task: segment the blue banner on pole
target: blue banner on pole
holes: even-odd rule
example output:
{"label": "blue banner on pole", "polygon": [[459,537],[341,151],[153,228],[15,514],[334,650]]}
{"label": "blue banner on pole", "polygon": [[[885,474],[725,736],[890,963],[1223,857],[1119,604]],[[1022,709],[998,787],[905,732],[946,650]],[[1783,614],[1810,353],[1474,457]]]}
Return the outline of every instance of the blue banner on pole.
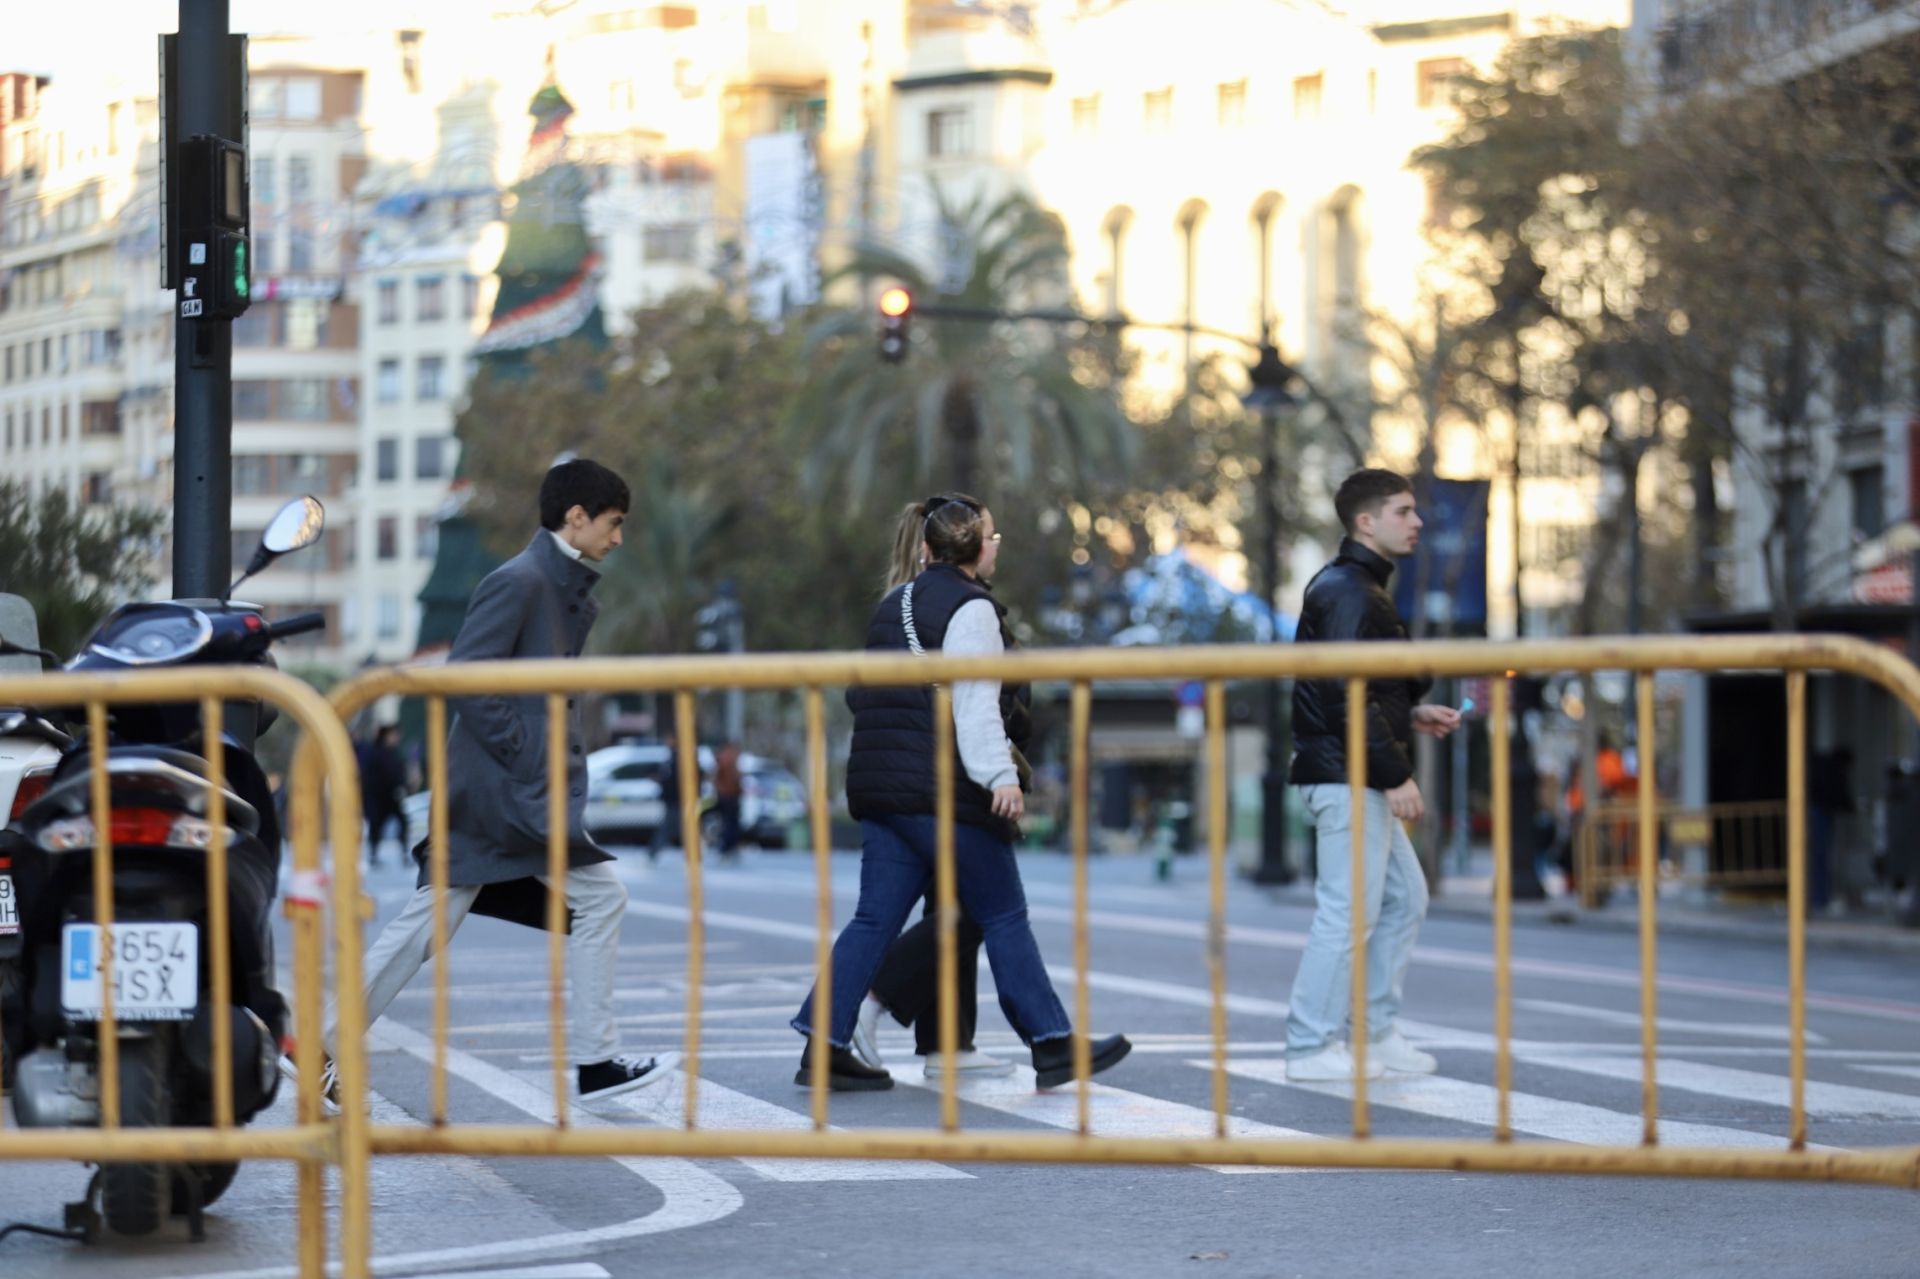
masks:
{"label": "blue banner on pole", "polygon": [[1424,524],[1417,552],[1398,564],[1393,582],[1396,604],[1411,630],[1417,618],[1424,618],[1427,634],[1434,634],[1450,625],[1457,630],[1485,629],[1487,610],[1487,519],[1490,481],[1432,480],[1418,507]]}

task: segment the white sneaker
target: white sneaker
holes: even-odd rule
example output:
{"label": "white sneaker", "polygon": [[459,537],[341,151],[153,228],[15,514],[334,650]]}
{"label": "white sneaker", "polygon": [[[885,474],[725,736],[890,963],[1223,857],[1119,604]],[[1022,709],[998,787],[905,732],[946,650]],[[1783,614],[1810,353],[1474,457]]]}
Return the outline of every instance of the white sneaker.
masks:
{"label": "white sneaker", "polygon": [[[1303,1057],[1289,1059],[1286,1063],[1286,1077],[1289,1082],[1351,1082],[1355,1073],[1355,1061],[1343,1043],[1334,1043],[1319,1051]],[[1365,1074],[1370,1080],[1381,1077],[1386,1069],[1371,1044],[1367,1057]]]}
{"label": "white sneaker", "polygon": [[[1012,1074],[1016,1068],[1014,1062],[997,1058],[975,1050],[965,1050],[955,1054],[956,1076],[961,1079],[972,1078],[1001,1077]],[[925,1056],[923,1074],[925,1078],[932,1080],[941,1079],[943,1072],[943,1058],[938,1052]]]}
{"label": "white sneaker", "polygon": [[877,1047],[877,1028],[880,1017],[887,1012],[884,1006],[870,994],[863,999],[852,1037],[851,1046],[856,1056],[868,1066],[876,1070],[884,1070],[885,1066]]}
{"label": "white sneaker", "polygon": [[1437,1059],[1432,1055],[1413,1047],[1396,1027],[1382,1038],[1370,1041],[1367,1050],[1369,1065],[1377,1060],[1387,1071],[1404,1074],[1431,1074],[1437,1070]]}

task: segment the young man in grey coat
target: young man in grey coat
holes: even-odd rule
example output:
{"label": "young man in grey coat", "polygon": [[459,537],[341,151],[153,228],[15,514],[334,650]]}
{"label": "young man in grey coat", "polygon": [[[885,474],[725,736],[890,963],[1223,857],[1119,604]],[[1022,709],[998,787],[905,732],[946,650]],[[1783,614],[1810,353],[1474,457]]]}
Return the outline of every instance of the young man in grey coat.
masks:
{"label": "young man in grey coat", "polygon": [[[447,741],[449,881],[446,903],[450,934],[471,910],[541,927],[548,881],[548,786],[546,697],[534,694],[451,698],[455,712]],[[598,610],[590,594],[600,575],[591,568],[622,543],[621,527],[631,503],[629,487],[616,473],[587,459],[573,459],[552,467],[542,482],[539,499],[541,527],[525,550],[487,576],[474,592],[449,658],[454,662],[579,656]],[[569,698],[566,743],[568,872],[563,886],[571,919],[568,964],[570,982],[568,1042],[580,1101],[593,1102],[652,1084],[672,1072],[677,1056],[645,1057],[618,1053],[613,1003],[619,933],[628,893],[584,827],[587,781],[581,711]],[[416,893],[370,948],[365,961],[366,1016],[371,1025],[431,956],[434,896],[423,855]],[[336,1103],[332,1057],[337,1010],[328,1010],[325,1100]]]}

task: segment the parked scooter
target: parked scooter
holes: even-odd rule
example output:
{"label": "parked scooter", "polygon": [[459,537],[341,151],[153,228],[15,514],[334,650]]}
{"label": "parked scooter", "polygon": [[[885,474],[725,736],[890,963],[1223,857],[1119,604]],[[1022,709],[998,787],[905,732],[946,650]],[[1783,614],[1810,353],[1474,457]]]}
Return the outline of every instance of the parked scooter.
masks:
{"label": "parked scooter", "polygon": [[[5,815],[5,828],[0,830],[0,1026],[17,1020],[21,1014],[18,956],[21,949],[20,905],[27,886],[16,862],[27,849],[14,824],[28,806],[45,792],[63,750],[72,742],[63,729],[27,707],[0,705],[0,813]],[[37,675],[46,664],[58,664],[56,656],[39,647],[37,618],[31,603],[18,595],[0,594],[0,676]],[[0,1087],[11,1088],[15,1060],[10,1052],[0,1059]]]}
{"label": "parked scooter", "polygon": [[[210,1126],[214,1120],[214,1046],[206,855],[214,839],[200,705],[195,702],[113,707],[106,753],[113,855],[113,925],[105,938],[96,925],[91,856],[97,832],[91,802],[91,747],[82,731],[63,753],[45,791],[19,817],[30,888],[20,910],[24,1015],[6,1021],[18,1074],[12,1091],[16,1116],[23,1127],[73,1127],[99,1124],[103,970],[110,972],[119,1066],[120,1117],[123,1127]],[[235,1119],[244,1123],[272,1103],[278,1084],[277,1059],[287,1028],[287,1005],[275,988],[270,908],[276,892],[281,843],[272,795],[253,749],[275,712],[255,700],[231,700],[223,729],[232,1005],[229,1010]],[[235,587],[279,556],[315,543],[325,519],[319,502],[309,496],[290,503],[273,519],[248,569],[222,599],[131,603],[114,611],[66,668],[70,671],[119,671],[205,665],[215,690],[219,665],[272,665],[272,641],[324,627],[323,614],[307,614],[269,624],[255,605],[229,602]],[[195,1238],[203,1237],[201,1211],[233,1183],[237,1162],[195,1164],[105,1163],[69,1218],[127,1235],[150,1234],[170,1212],[187,1215]]]}

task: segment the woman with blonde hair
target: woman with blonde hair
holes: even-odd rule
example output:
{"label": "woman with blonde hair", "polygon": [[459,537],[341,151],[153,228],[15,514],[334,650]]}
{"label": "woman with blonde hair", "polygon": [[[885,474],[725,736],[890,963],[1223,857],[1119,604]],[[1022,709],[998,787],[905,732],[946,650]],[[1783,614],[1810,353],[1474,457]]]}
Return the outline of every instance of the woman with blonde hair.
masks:
{"label": "woman with blonde hair", "polygon": [[[834,945],[828,1086],[836,1090],[890,1089],[891,1075],[861,1060],[851,1047],[862,998],[871,990],[914,903],[927,893],[934,877],[936,751],[956,751],[953,842],[959,902],[981,931],[1003,1009],[1030,1051],[1038,1087],[1053,1088],[1074,1078],[1070,1022],[1052,986],[1031,929],[1013,846],[1025,800],[1010,741],[1005,696],[999,680],[966,680],[953,685],[954,739],[936,738],[930,687],[854,688],[847,695],[856,720],[846,779],[849,807],[864,834],[861,889],[856,911]],[[924,569],[881,599],[869,623],[867,649],[988,657],[1004,652],[1003,609],[985,586],[996,565],[1000,539],[990,510],[975,498],[954,492],[923,502],[919,531]],[[1125,1036],[1113,1035],[1092,1042],[1091,1074],[1111,1068],[1131,1051]],[[814,1033],[812,993],[789,1024],[805,1036]],[[796,1083],[813,1083],[811,1055],[804,1052]]]}

